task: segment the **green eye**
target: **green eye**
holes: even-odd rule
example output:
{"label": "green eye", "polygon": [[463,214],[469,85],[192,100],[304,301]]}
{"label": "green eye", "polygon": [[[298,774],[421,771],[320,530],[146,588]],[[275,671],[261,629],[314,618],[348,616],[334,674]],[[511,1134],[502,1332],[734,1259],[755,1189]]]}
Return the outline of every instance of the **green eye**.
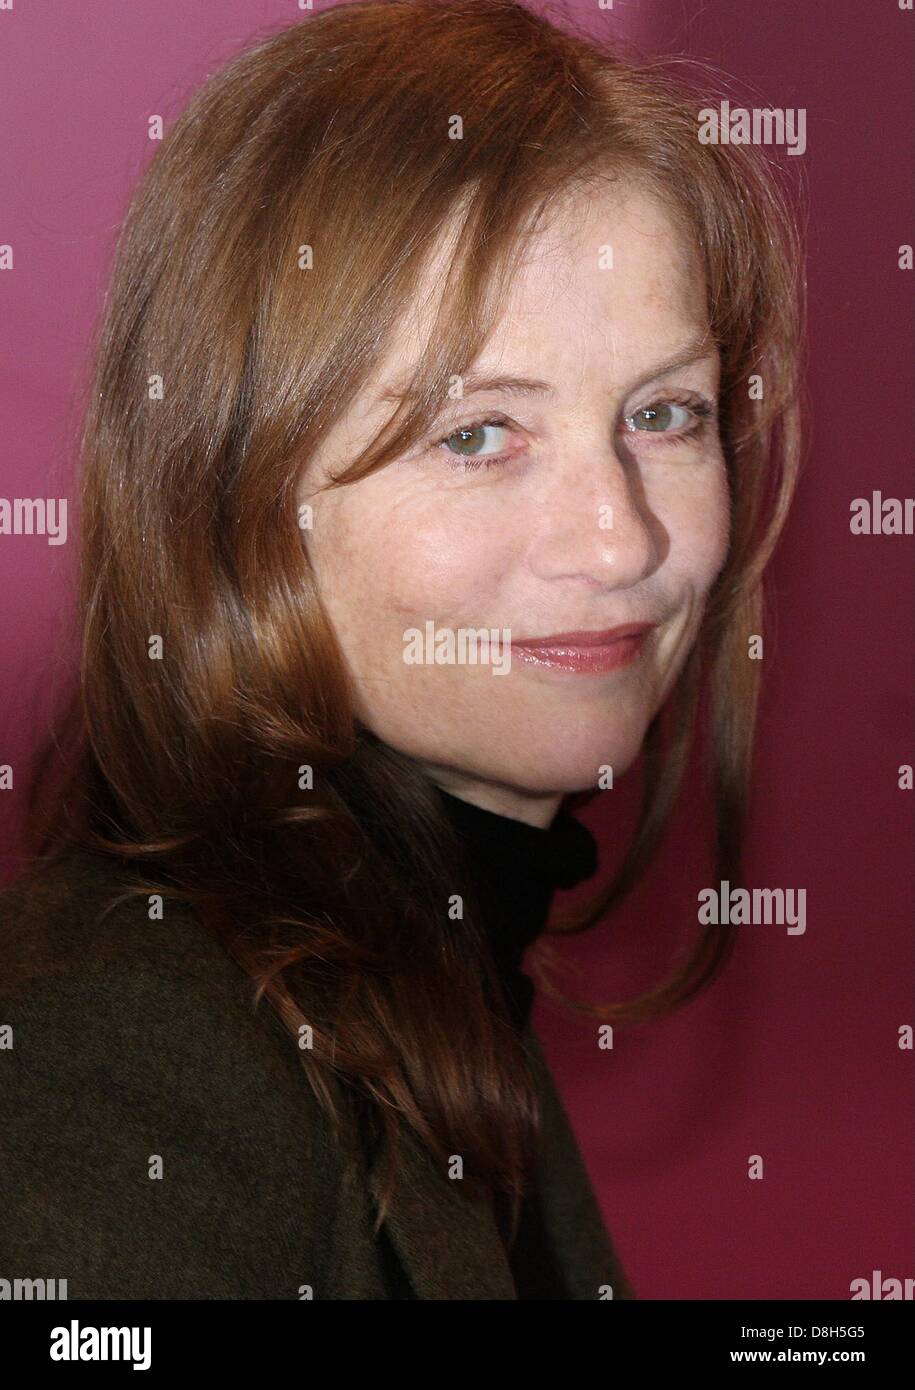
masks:
{"label": "green eye", "polygon": [[[661,402],[644,408],[627,418],[626,424],[632,430],[643,430],[662,433],[683,428],[688,422],[691,411],[687,408],[670,403]],[[675,411],[687,418],[679,420],[675,419]]]}
{"label": "green eye", "polygon": [[450,451],[465,457],[473,457],[479,455],[498,454],[505,445],[497,440],[494,445],[490,440],[490,450],[485,449],[485,431],[490,430],[498,431],[503,428],[498,422],[482,422],[463,427],[454,432],[442,441]]}

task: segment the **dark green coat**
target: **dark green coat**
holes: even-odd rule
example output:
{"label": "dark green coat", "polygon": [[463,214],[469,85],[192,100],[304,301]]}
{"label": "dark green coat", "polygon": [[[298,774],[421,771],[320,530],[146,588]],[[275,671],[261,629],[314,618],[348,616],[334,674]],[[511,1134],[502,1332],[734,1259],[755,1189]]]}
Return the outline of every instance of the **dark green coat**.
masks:
{"label": "dark green coat", "polygon": [[[372,1227],[381,1176],[371,1166],[344,1163],[302,1069],[299,1050],[266,1002],[254,1013],[251,981],[190,913],[166,905],[164,921],[149,921],[145,900],[119,905],[96,927],[92,922],[117,885],[117,870],[101,857],[73,852],[51,869],[20,881],[0,896],[0,1278],[67,1279],[69,1298],[302,1299],[383,1299],[392,1297]],[[490,1204],[473,1200],[409,1138],[387,1231],[418,1299],[516,1299],[516,1292]],[[569,1289],[576,1300],[634,1296],[614,1255],[574,1136],[533,1031],[525,1035],[544,1107],[538,1176],[545,1223]],[[54,960],[54,974],[11,987],[10,972]],[[162,1157],[162,1179],[149,1177],[155,1155]]]}

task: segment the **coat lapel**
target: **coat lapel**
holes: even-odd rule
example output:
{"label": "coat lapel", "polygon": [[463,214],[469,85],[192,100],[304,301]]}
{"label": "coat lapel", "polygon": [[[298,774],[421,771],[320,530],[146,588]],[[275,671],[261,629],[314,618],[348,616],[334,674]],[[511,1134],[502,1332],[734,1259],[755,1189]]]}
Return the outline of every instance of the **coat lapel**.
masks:
{"label": "coat lapel", "polygon": [[549,1243],[572,1299],[632,1299],[636,1296],[625,1274],[608,1233],[574,1130],[536,1034],[528,1027],[525,1045],[540,1099],[542,1120],[537,1175],[541,1209]]}
{"label": "coat lapel", "polygon": [[[399,1178],[386,1223],[387,1232],[417,1299],[518,1300],[518,1295],[491,1202],[469,1196],[463,1183],[440,1172],[412,1132],[402,1136]],[[635,1297],[610,1241],[575,1135],[534,1030],[529,1021],[524,1033],[527,1056],[540,1100],[542,1124],[538,1147],[537,1184],[546,1233],[572,1299],[591,1300],[609,1297],[630,1299]],[[380,1161],[369,1165],[369,1184],[375,1204],[381,1204],[382,1176]]]}
{"label": "coat lapel", "polygon": [[[442,1174],[411,1134],[402,1136],[399,1177],[385,1225],[399,1259],[418,1299],[514,1300],[518,1297],[490,1202],[469,1197],[462,1182]],[[370,1170],[370,1187],[376,1203],[380,1203],[382,1174],[379,1164],[373,1163]]]}

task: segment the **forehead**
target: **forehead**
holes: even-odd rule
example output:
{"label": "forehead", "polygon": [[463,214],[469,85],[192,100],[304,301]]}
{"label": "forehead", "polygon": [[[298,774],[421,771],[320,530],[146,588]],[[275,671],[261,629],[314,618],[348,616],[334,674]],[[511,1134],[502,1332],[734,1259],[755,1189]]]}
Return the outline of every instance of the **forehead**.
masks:
{"label": "forehead", "polygon": [[[635,380],[651,375],[660,363],[675,357],[708,327],[704,278],[697,246],[679,221],[655,195],[636,184],[618,182],[566,197],[527,240],[488,339],[475,363],[455,363],[454,375],[471,368],[480,376],[510,375],[546,381],[558,399],[569,405],[587,391],[605,399],[611,391],[625,392]],[[315,482],[343,459],[354,457],[389,420],[400,391],[409,383],[425,349],[459,232],[459,215],[446,228],[366,383],[324,435],[302,472]]]}
{"label": "forehead", "polygon": [[[636,182],[601,183],[569,195],[555,205],[538,230],[528,236],[493,329],[476,367],[508,369],[540,376],[550,367],[598,357],[609,365],[617,358],[622,371],[643,358],[659,358],[707,324],[706,289],[699,251],[689,230],[656,194]],[[381,389],[410,375],[420,357],[437,309],[454,239],[450,228],[432,255],[413,296],[374,372],[372,385]]]}

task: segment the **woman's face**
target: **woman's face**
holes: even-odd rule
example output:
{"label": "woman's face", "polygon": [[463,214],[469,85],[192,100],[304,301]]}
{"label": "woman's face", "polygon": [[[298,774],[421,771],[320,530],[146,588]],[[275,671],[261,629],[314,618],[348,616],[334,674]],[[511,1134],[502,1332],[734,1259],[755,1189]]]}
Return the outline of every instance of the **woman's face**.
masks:
{"label": "woman's face", "polygon": [[[463,399],[445,399],[420,443],[376,473],[345,487],[318,492],[326,473],[343,468],[389,418],[394,385],[409,377],[435,305],[438,265],[433,265],[390,351],[347,416],[328,433],[302,479],[299,499],[314,508],[307,541],[323,602],[338,636],[354,683],[359,717],[379,738],[421,763],[436,783],[474,803],[537,825],[549,824],[564,794],[605,785],[634,762],[648,725],[668,694],[696,635],[708,590],[727,555],[729,505],[727,478],[714,415],[719,379],[718,353],[700,341],[707,324],[704,284],[695,253],[661,203],[634,185],[568,200],[548,228],[533,237],[494,333],[463,383]],[[637,622],[653,625],[639,640],[586,643],[607,630]],[[475,382],[475,378],[524,378],[524,388]],[[549,650],[510,645],[560,634]]]}

